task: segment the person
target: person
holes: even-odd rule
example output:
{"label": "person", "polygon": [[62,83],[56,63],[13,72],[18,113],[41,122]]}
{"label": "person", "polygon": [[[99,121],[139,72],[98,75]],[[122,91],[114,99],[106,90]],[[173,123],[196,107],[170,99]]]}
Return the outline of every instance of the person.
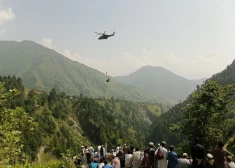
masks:
{"label": "person", "polygon": [[104,146],[102,145],[100,149],[100,158],[105,158],[106,154],[106,152]]}
{"label": "person", "polygon": [[79,157],[74,157],[73,159],[75,167],[78,168],[79,167],[81,163],[81,159],[77,158]]}
{"label": "person", "polygon": [[190,165],[190,161],[188,159],[188,154],[187,153],[183,153],[183,154],[182,158],[179,158],[178,161],[178,167],[181,168],[188,168]]}
{"label": "person", "polygon": [[128,149],[126,144],[124,144],[123,150],[126,155],[127,153],[127,151]]}
{"label": "person", "polygon": [[111,151],[113,158],[116,157],[116,151],[114,146],[112,146]]}
{"label": "person", "polygon": [[228,168],[235,168],[235,164],[232,160],[232,157],[231,156],[227,156],[227,162]]}
{"label": "person", "polygon": [[118,144],[116,148],[116,155],[118,158],[120,149],[120,144]]}
{"label": "person", "polygon": [[170,148],[170,150],[168,154],[167,155],[168,163],[167,168],[177,168],[178,166],[178,158],[176,152],[174,152],[174,146],[172,145],[171,144],[169,150]]}
{"label": "person", "polygon": [[98,168],[102,168],[105,164],[104,163],[104,159],[102,158],[101,157],[98,164]]}
{"label": "person", "polygon": [[87,164],[90,160],[90,152],[88,148],[87,149],[87,144],[85,147],[86,160]]}
{"label": "person", "polygon": [[92,143],[90,147],[89,146],[90,158],[93,159],[94,159],[94,149],[92,145]]}
{"label": "person", "polygon": [[145,147],[144,150],[143,156],[142,160],[141,165],[142,168],[147,168],[148,166],[148,148]]}
{"label": "person", "polygon": [[140,168],[141,164],[141,152],[140,152],[138,147],[137,146],[135,152],[133,152],[133,154],[132,159],[131,159],[133,164],[133,168]]}
{"label": "person", "polygon": [[199,143],[199,139],[197,138],[196,137],[193,141],[193,146],[192,144],[190,151],[191,149],[192,160],[193,158],[192,164],[192,168],[203,168],[204,166],[205,155],[205,151],[204,147],[200,144]]}
{"label": "person", "polygon": [[118,159],[119,157],[120,163],[120,167],[123,168],[125,167],[125,152],[124,154],[123,150],[119,150]]}
{"label": "person", "polygon": [[112,153],[107,153],[106,156],[106,160],[108,163],[112,163],[111,162],[113,158],[113,157]]}
{"label": "person", "polygon": [[134,145],[131,141],[130,148],[131,154],[133,154],[134,149]]}
{"label": "person", "polygon": [[131,153],[131,149],[130,151],[129,149],[127,154],[125,154],[125,167],[127,168],[131,168],[132,166],[132,157],[133,155]]}
{"label": "person", "polygon": [[89,164],[89,168],[97,168],[98,166],[98,158],[96,157],[93,158],[95,159],[90,159],[91,161]]}
{"label": "person", "polygon": [[224,149],[224,145],[223,141],[218,141],[217,147],[214,150],[212,154],[213,154],[214,158],[214,168],[227,168],[226,155],[226,150]]}
{"label": "person", "polygon": [[157,144],[157,148],[154,155],[154,167],[157,168],[158,168],[158,162],[157,153],[160,146],[160,144]]}
{"label": "person", "polygon": [[213,168],[214,166],[214,161],[213,157],[209,152],[207,155],[207,158],[205,162],[205,167],[208,168]]}
{"label": "person", "polygon": [[80,155],[81,164],[84,164],[85,158],[85,151],[86,153],[84,146],[81,146],[81,152],[80,150],[81,157]]}
{"label": "person", "polygon": [[158,168],[167,168],[167,152],[168,154],[166,147],[165,149],[166,143],[167,142],[163,141],[162,140],[161,145],[158,150],[160,150],[163,155],[164,158],[160,160],[158,160]]}
{"label": "person", "polygon": [[155,159],[154,161],[155,156],[154,158],[155,154],[157,148],[155,147],[153,142],[150,142],[149,144],[148,151],[149,149],[148,156],[148,168],[154,168],[154,163]]}
{"label": "person", "polygon": [[113,161],[113,165],[112,168],[120,168],[120,161],[118,157],[114,157]]}
{"label": "person", "polygon": [[99,160],[100,158],[100,153],[101,145],[98,145],[97,149],[97,153]]}
{"label": "person", "polygon": [[112,165],[107,162],[109,161],[105,160],[104,161],[104,166],[101,168],[112,168]]}

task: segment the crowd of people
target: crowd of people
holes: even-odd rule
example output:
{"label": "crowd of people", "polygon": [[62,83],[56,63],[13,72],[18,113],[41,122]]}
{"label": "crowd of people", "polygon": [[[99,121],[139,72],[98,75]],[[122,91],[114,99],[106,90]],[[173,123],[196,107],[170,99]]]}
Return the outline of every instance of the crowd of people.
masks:
{"label": "crowd of people", "polygon": [[235,164],[232,160],[231,154],[227,152],[222,141],[218,141],[215,149],[209,153],[205,153],[204,147],[199,143],[197,138],[192,142],[194,142],[190,149],[190,158],[186,152],[181,156],[177,155],[177,154],[174,150],[174,146],[170,144],[168,150],[165,140],[155,146],[153,142],[150,142],[148,146],[141,150],[137,147],[136,147],[131,143],[128,148],[126,144],[122,145],[124,146],[118,145],[116,147],[112,146],[107,152],[103,145],[98,146],[98,149],[95,151],[93,147],[81,146],[81,153],[78,164],[77,163],[78,167],[91,168],[190,168],[235,168]]}

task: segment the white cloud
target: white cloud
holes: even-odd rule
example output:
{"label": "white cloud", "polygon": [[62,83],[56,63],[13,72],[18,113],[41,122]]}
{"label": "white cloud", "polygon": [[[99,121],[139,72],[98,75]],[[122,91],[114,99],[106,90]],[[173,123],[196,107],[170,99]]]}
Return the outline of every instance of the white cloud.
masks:
{"label": "white cloud", "polygon": [[15,14],[13,13],[11,8],[7,8],[9,9],[1,9],[0,12],[0,24],[4,24],[9,21],[13,20],[15,18]]}
{"label": "white cloud", "polygon": [[0,35],[4,35],[6,32],[6,27],[5,29],[4,24],[10,21],[14,20],[15,16],[15,15],[12,10],[12,8],[5,8],[1,1],[0,2]]}
{"label": "white cloud", "polygon": [[52,47],[52,39],[51,38],[47,38],[43,37],[41,41],[42,45],[44,45],[46,47],[51,49]]}

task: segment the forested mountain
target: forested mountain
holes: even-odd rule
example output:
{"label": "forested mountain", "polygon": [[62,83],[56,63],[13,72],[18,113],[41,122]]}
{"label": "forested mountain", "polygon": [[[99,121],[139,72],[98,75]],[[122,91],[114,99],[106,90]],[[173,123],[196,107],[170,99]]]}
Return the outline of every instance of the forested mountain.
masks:
{"label": "forested mountain", "polygon": [[[66,153],[67,149],[71,151],[73,155],[78,153],[80,146],[93,144],[98,145],[107,143],[108,147],[119,143],[123,144],[132,142],[136,145],[143,145],[150,126],[154,118],[164,112],[164,108],[160,105],[154,104],[134,103],[134,102],[115,99],[103,99],[105,98],[94,99],[83,96],[68,96],[63,92],[57,92],[54,88],[48,93],[25,89],[20,78],[13,76],[4,77],[0,76],[0,120],[5,122],[0,122],[1,132],[0,144],[12,146],[12,137],[19,138],[20,142],[18,146],[11,147],[13,153],[20,149],[22,152],[16,154],[5,159],[13,159],[18,160],[24,151],[25,156],[30,156],[29,160],[34,161],[40,147],[45,152],[60,158],[62,153]],[[0,151],[0,158],[5,158],[6,150]],[[14,131],[20,132],[21,134],[12,136],[15,132],[9,132],[10,127]],[[30,129],[25,125],[29,126],[29,122],[34,124]],[[10,96],[6,95],[17,92],[17,94]],[[24,114],[25,120],[19,118]],[[18,91],[13,90],[15,87]],[[21,116],[14,116],[16,114]],[[21,123],[19,126],[17,122]],[[4,139],[5,143],[2,143]]]}
{"label": "forested mountain", "polygon": [[146,92],[140,89],[117,82],[111,78],[110,82],[106,82],[108,77],[104,74],[96,70],[86,66],[78,62],[73,61],[51,49],[46,48],[41,45],[31,41],[24,41],[20,42],[10,41],[0,41],[0,75],[14,75],[17,77],[21,77],[24,85],[28,88],[32,89],[41,90],[48,92],[53,88],[55,88],[60,92],[65,92],[70,95],[77,95],[82,94],[86,96],[95,98],[102,97],[106,97],[108,98],[113,97],[121,99],[126,99],[136,101],[157,101],[162,100],[156,96]]}
{"label": "forested mountain", "polygon": [[[223,141],[227,142],[227,146],[230,151],[235,152],[235,146],[233,145],[235,141],[234,134],[235,136],[235,105],[235,97],[234,88],[235,84],[234,77],[234,71],[235,61],[220,73],[214,75],[203,84],[197,87],[197,90],[190,94],[186,100],[177,104],[173,107],[169,109],[169,111],[158,117],[156,119],[153,123],[150,128],[150,133],[147,139],[147,141],[151,140],[157,143],[163,140],[167,140],[168,144],[173,144],[179,147],[181,151],[183,147],[185,151],[189,149],[187,145],[190,142],[188,138],[189,133],[185,132],[181,132],[180,129],[185,130],[178,125],[178,124],[183,122],[186,123],[188,112],[188,108],[194,108],[191,112],[190,117],[196,114],[195,120],[190,122],[190,125],[193,125],[193,122],[199,122],[195,128],[190,128],[190,126],[184,126],[191,129],[191,131],[195,131],[195,135],[199,136],[200,138],[204,137],[199,133],[206,130],[199,128],[200,123],[205,123],[205,121],[201,121],[199,118],[208,113],[209,119],[206,121],[212,123],[208,126],[213,126],[212,122],[209,118],[212,118],[226,114],[226,126],[222,127],[220,119],[216,120],[215,127],[210,131],[216,131],[214,135],[219,132],[215,128],[219,128],[222,133],[216,136],[218,136],[214,141],[222,139]],[[201,114],[197,114],[198,112],[202,112]],[[211,142],[212,145],[215,142]],[[215,84],[217,82],[220,84]],[[219,85],[222,84],[225,86]],[[221,97],[217,96],[221,95]],[[227,84],[234,84],[230,85]],[[221,104],[224,103],[224,105]],[[209,132],[206,133],[209,134]]]}
{"label": "forested mountain", "polygon": [[219,82],[219,83],[224,85],[233,84],[235,83],[235,60],[231,63],[233,64],[228,65],[226,69],[221,72],[216,74],[211,77],[211,80],[214,80]]}
{"label": "forested mountain", "polygon": [[168,70],[162,67],[150,66],[144,66],[135,72],[130,74],[129,76],[118,76],[113,79],[117,79],[116,80],[125,84],[136,86],[136,87],[144,89],[144,90],[175,102],[179,102],[179,100],[185,100],[188,95],[193,91],[195,90],[197,84],[201,85],[202,81],[200,80],[189,80],[180,76],[179,76]]}

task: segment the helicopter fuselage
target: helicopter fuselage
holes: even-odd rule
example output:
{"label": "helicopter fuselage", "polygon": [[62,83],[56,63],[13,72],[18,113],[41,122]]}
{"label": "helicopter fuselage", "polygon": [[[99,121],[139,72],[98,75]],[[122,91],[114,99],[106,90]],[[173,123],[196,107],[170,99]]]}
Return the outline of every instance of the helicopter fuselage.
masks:
{"label": "helicopter fuselage", "polygon": [[102,35],[97,39],[99,40],[106,39],[106,41],[109,37],[114,36],[114,34],[108,35],[104,34]]}

